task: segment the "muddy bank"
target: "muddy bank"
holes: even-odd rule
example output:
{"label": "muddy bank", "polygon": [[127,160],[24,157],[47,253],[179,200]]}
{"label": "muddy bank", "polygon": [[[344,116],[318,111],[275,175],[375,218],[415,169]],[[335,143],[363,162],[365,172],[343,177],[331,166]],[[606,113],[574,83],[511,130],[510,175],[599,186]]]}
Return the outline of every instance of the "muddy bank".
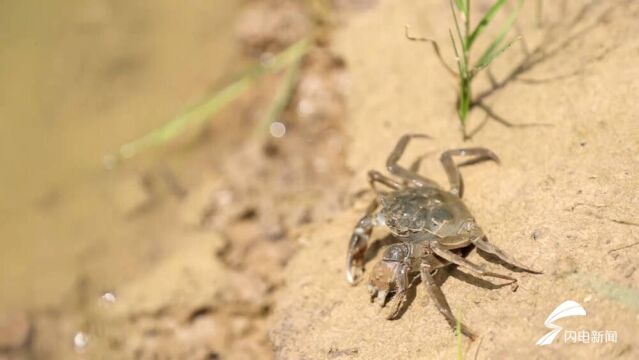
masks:
{"label": "muddy bank", "polygon": [[[2,242],[0,288],[0,358],[158,358],[271,358],[266,324],[283,277],[283,268],[295,250],[294,233],[299,225],[326,218],[343,209],[346,190],[337,184],[346,179],[343,132],[345,65],[323,44],[313,47],[306,57],[292,101],[278,120],[286,131],[275,138],[264,129],[265,114],[284,78],[281,73],[267,78],[215,118],[210,125],[108,171],[100,163],[102,155],[162,123],[186,107],[236,79],[242,66],[278,51],[310,33],[315,24],[304,6],[291,2],[253,2],[240,5],[197,2],[185,7],[177,17],[171,3],[157,3],[154,9],[106,1],[59,11],[73,21],[49,35],[46,30],[24,35],[52,45],[41,51],[53,61],[43,61],[36,70],[58,74],[26,104],[14,102],[10,111],[28,105],[43,108],[51,120],[33,115],[34,129],[15,128],[32,134],[33,149],[16,168],[43,165],[28,181],[3,193]],[[4,179],[13,186],[24,174],[17,172]],[[22,15],[30,10],[29,4],[11,10]],[[66,77],[82,79],[73,84],[63,81]],[[5,58],[9,66],[17,66],[13,58]],[[13,138],[7,144],[14,155]],[[36,141],[41,132],[47,141]],[[59,163],[52,172],[48,165]]]}

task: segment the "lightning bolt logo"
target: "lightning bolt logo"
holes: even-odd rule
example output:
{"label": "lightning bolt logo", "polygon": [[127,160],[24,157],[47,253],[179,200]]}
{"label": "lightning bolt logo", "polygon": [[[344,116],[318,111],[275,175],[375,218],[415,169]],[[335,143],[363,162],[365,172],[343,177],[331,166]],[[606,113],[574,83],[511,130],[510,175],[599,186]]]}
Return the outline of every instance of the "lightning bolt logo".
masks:
{"label": "lightning bolt logo", "polygon": [[586,311],[582,306],[573,300],[567,300],[554,309],[544,322],[545,327],[551,329],[548,333],[541,337],[536,343],[536,345],[543,346],[551,344],[555,338],[563,328],[553,323],[555,321],[565,317],[580,316],[586,316]]}

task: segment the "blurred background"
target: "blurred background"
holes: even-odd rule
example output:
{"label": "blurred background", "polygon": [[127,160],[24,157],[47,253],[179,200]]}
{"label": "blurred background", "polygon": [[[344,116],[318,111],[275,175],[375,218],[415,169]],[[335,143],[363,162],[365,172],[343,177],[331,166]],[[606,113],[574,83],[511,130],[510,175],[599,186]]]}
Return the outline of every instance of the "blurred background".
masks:
{"label": "blurred background", "polygon": [[173,3],[168,1],[145,5],[121,1],[69,1],[59,4],[28,1],[2,3],[2,37],[2,127],[1,152],[3,172],[1,188],[3,279],[3,305],[13,305],[28,299],[40,303],[49,301],[60,292],[69,278],[71,258],[98,237],[115,241],[117,216],[98,192],[104,188],[104,178],[113,175],[105,172],[102,163],[103,156],[117,149],[123,143],[158,126],[238,71],[241,57],[233,40],[234,19],[239,6],[201,1],[189,2],[176,12]]}
{"label": "blurred background", "polygon": [[[473,61],[499,37],[512,46],[474,78],[466,127],[473,138],[463,139],[458,115],[459,81],[441,66],[456,67],[449,31],[453,26],[449,1],[303,0],[180,1],[68,0],[53,2],[0,0],[0,360],[51,359],[146,359],[397,358],[456,358],[457,341],[434,307],[425,305],[423,288],[400,321],[384,322],[368,302],[365,283],[352,288],[344,279],[344,251],[354,225],[374,195],[365,180],[369,169],[383,170],[384,160],[400,135],[409,132],[429,133],[434,139],[407,150],[406,158],[425,158],[420,171],[443,185],[447,180],[435,154],[453,148],[484,145],[498,154],[503,163],[464,167],[465,201],[491,240],[525,263],[544,270],[544,276],[517,273],[519,291],[479,286],[453,269],[444,289],[452,306],[486,333],[479,358],[539,357],[630,358],[637,352],[637,251],[637,207],[638,151],[636,38],[639,4],[631,0],[471,1],[469,20],[475,25],[497,3],[504,5],[474,44]],[[535,347],[534,340],[544,333],[543,321],[559,300],[578,299],[590,314],[574,325],[619,331],[619,342],[595,346]],[[428,43],[408,42],[403,31],[408,23],[411,35],[431,37],[441,43],[441,61]],[[409,336],[417,331],[430,337]]]}
{"label": "blurred background", "polygon": [[[53,3],[30,0],[0,2],[0,206],[0,359],[87,357],[122,358],[188,358],[199,359],[271,357],[265,326],[285,262],[294,250],[291,229],[344,206],[343,193],[331,188],[343,178],[341,120],[346,79],[342,61],[325,48],[337,12],[362,8],[367,2],[291,1],[219,1],[213,0],[133,2],[120,0],[71,0]],[[179,130],[135,142],[176,124],[186,118]],[[294,43],[298,46],[293,58],[277,58]]]}

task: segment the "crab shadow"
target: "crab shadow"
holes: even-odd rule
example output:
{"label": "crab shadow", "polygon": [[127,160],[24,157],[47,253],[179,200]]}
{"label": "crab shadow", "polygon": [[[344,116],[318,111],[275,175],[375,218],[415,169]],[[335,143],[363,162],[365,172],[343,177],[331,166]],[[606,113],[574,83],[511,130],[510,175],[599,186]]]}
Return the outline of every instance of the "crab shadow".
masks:
{"label": "crab shadow", "polygon": [[[435,283],[440,287],[451,277],[471,285],[479,287],[488,290],[495,290],[511,284],[510,282],[496,284],[483,278],[472,275],[459,269],[456,264],[451,264],[443,268],[438,269],[434,275]],[[406,292],[406,301],[395,316],[389,320],[396,320],[400,319],[412,304],[416,298],[417,290],[421,283],[421,278],[418,273],[411,274],[410,285]],[[373,242],[369,247],[365,255],[365,263],[367,264],[377,257],[380,252],[388,246],[400,242],[391,233],[384,237]],[[497,257],[477,249],[478,254],[486,261],[500,265],[514,272],[525,272],[525,271],[502,261]],[[475,247],[472,245],[460,250],[460,255],[467,257]],[[391,291],[388,296],[387,302],[395,296],[395,292]]]}

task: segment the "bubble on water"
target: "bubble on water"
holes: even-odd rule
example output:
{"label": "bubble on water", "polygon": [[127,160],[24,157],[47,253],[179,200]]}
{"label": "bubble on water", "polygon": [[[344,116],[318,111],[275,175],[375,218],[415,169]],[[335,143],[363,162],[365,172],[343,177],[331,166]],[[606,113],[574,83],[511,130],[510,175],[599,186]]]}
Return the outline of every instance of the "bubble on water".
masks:
{"label": "bubble on water", "polygon": [[281,122],[276,121],[270,124],[270,133],[273,137],[278,138],[280,138],[284,136],[286,132],[286,126]]}
{"label": "bubble on water", "polygon": [[113,304],[115,303],[117,299],[115,294],[112,292],[105,292],[100,298],[101,302],[105,303],[106,304]]}
{"label": "bubble on water", "polygon": [[103,309],[107,309],[113,307],[118,299],[113,291],[107,291],[102,294],[102,296],[101,294],[97,300],[97,304],[99,308]]}
{"label": "bubble on water", "polygon": [[89,340],[89,339],[88,335],[83,332],[77,332],[74,337],[73,339],[73,343],[75,351],[78,352],[84,351],[84,350],[88,344]]}

